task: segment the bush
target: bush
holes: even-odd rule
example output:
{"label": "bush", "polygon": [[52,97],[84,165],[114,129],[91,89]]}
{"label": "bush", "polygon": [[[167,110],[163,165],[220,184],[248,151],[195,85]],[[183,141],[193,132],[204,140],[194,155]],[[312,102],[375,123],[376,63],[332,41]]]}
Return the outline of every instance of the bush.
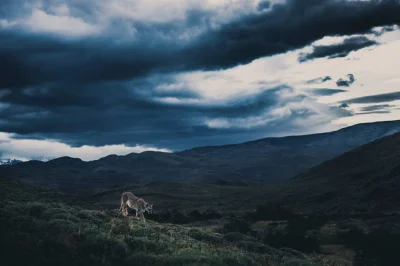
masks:
{"label": "bush", "polygon": [[237,243],[237,245],[238,247],[251,252],[261,253],[265,253],[271,249],[271,248],[263,244],[257,242],[249,241],[241,241]]}
{"label": "bush", "polygon": [[319,252],[320,250],[319,240],[313,236],[309,236],[295,233],[275,232],[269,232],[264,238],[264,243],[268,245],[272,246],[276,248],[280,248],[285,247],[294,249],[302,252],[309,253]]}
{"label": "bush", "polygon": [[55,219],[71,221],[71,222],[78,223],[80,222],[80,219],[71,214],[67,213],[58,213],[54,214],[51,218],[52,220]]}
{"label": "bush", "polygon": [[289,260],[281,264],[280,266],[321,266],[318,264],[316,264],[312,262],[304,260],[294,259],[296,260]]}
{"label": "bush", "polygon": [[289,219],[287,224],[287,228],[289,232],[299,232],[303,234],[304,233],[308,230],[316,229],[320,229],[323,225],[325,225],[328,220],[327,216],[323,215],[314,215],[316,216],[305,217],[301,217],[301,216],[297,217],[293,217]]}
{"label": "bush", "polygon": [[99,235],[89,239],[81,247],[82,253],[90,254],[101,257],[105,256],[110,260],[115,260],[120,261],[124,260],[127,254],[128,248],[125,242],[119,238],[113,237],[108,237],[104,235]]}
{"label": "bush", "polygon": [[219,235],[214,234],[212,233],[208,233],[201,231],[197,229],[191,229],[189,232],[189,236],[199,241],[202,241],[207,242],[213,244],[221,244],[222,242],[222,237]]}
{"label": "bush", "polygon": [[394,262],[398,261],[398,252],[400,244],[400,234],[384,228],[378,229],[366,234],[356,227],[352,227],[347,233],[342,233],[340,236],[344,241],[347,247],[351,248],[356,251],[353,261],[353,266],[389,266],[394,264]]}
{"label": "bush", "polygon": [[39,217],[46,209],[48,205],[40,202],[28,202],[26,205],[26,206],[29,216]]}
{"label": "bush", "polygon": [[253,221],[268,220],[287,220],[292,218],[296,216],[293,211],[292,209],[283,207],[279,205],[274,205],[267,204],[263,205],[258,205],[255,212],[247,213],[247,218]]}
{"label": "bush", "polygon": [[222,217],[222,215],[214,210],[209,209],[204,212],[201,212],[197,210],[194,210],[188,213],[182,212],[178,210],[170,210],[166,212],[147,214],[146,216],[148,219],[163,223],[186,224],[194,222],[207,220],[212,219],[218,219]]}
{"label": "bush", "polygon": [[264,243],[272,246],[278,248],[285,248],[283,247],[294,249],[302,252],[309,253],[319,252],[320,250],[319,239],[313,236],[307,235],[307,231],[313,229],[317,229],[323,226],[327,222],[327,217],[323,216],[304,217],[299,216],[290,218],[287,223],[286,231],[282,231],[266,230],[264,237]]}
{"label": "bush", "polygon": [[139,251],[156,253],[167,250],[167,245],[163,243],[159,242],[157,243],[148,239],[147,237],[131,237],[127,236],[126,238],[125,236],[125,241],[131,249],[132,250],[136,252]]}
{"label": "bush", "polygon": [[227,241],[232,242],[248,241],[257,242],[257,239],[253,237],[242,234],[238,232],[231,232],[226,234],[225,234],[223,238]]}
{"label": "bush", "polygon": [[247,221],[241,219],[233,218],[235,219],[230,219],[228,223],[224,224],[224,225],[220,230],[221,233],[235,232],[239,232],[240,233],[245,234],[251,231],[250,223]]}
{"label": "bush", "polygon": [[306,256],[302,253],[301,252],[290,248],[284,247],[282,248],[279,249],[279,250],[287,253],[298,258],[298,259],[302,259],[305,260],[306,258]]}

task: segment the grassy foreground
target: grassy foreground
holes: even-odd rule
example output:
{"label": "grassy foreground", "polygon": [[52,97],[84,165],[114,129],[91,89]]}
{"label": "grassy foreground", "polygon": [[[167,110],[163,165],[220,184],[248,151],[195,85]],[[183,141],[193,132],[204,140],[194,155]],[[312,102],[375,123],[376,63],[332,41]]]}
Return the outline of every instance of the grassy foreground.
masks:
{"label": "grassy foreground", "polygon": [[111,211],[105,210],[94,210],[77,203],[71,197],[59,193],[26,186],[13,181],[0,178],[0,249],[2,253],[2,265],[284,265],[288,266],[305,265],[317,265],[307,261],[307,257],[302,253],[285,248],[279,249],[273,248],[260,242],[256,238],[236,232],[221,234],[207,229],[186,225],[179,225],[164,223],[159,223],[149,220],[145,224],[131,217],[120,217]]}

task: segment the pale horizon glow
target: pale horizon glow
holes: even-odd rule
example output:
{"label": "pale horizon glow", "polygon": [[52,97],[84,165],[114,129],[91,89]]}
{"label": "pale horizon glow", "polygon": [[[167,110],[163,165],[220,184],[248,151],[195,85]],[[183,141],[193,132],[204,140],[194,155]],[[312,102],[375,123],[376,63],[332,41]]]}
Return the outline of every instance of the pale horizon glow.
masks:
{"label": "pale horizon glow", "polygon": [[69,145],[53,140],[18,139],[13,138],[13,134],[0,133],[0,151],[10,151],[10,153],[3,153],[2,159],[15,159],[23,161],[27,161],[32,158],[36,158],[39,160],[46,161],[65,156],[82,159],[84,161],[90,161],[99,159],[112,154],[119,155],[126,155],[132,153],[141,153],[146,151],[167,152],[172,152],[167,149],[160,149],[138,145],[136,146],[114,145],[108,145],[97,147],[85,145],[78,147],[72,147]]}

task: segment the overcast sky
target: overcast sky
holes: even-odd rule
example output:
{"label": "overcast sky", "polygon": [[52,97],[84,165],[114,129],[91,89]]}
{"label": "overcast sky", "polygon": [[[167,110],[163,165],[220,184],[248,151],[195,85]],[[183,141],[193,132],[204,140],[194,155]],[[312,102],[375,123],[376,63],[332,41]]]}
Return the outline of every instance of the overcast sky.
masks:
{"label": "overcast sky", "polygon": [[49,159],[62,156],[78,157],[84,160],[92,160],[111,154],[124,154],[148,150],[175,151],[197,146],[236,143],[271,136],[295,135],[330,131],[358,123],[400,119],[400,0],[276,0],[272,1],[246,0],[47,0],[0,0],[0,158],[33,159]]}

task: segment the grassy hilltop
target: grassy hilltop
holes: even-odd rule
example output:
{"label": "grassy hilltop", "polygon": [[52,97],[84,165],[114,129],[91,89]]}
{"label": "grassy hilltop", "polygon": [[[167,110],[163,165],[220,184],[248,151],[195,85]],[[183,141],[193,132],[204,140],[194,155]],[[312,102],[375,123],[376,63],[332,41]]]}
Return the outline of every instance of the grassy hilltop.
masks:
{"label": "grassy hilltop", "polygon": [[30,187],[5,179],[0,179],[1,208],[0,209],[2,265],[313,265],[305,255],[290,249],[277,249],[261,243],[257,238],[237,232],[220,233],[201,227],[154,222],[148,219],[146,224],[132,218],[119,217],[111,210],[89,209],[83,205],[76,205],[72,197],[52,191]]}

